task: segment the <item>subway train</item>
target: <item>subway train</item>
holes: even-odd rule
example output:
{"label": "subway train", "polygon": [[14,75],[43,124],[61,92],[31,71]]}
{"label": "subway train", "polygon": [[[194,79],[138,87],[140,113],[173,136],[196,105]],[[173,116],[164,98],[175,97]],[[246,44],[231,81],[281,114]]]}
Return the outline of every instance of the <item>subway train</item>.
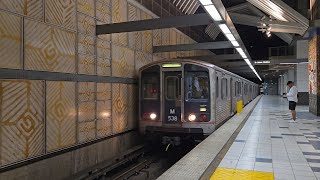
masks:
{"label": "subway train", "polygon": [[151,63],[139,69],[139,129],[142,134],[157,135],[162,137],[162,143],[166,144],[170,143],[179,144],[182,139],[187,137],[197,139],[202,139],[209,135],[237,112],[236,103],[241,100],[245,106],[259,94],[260,89],[258,85],[246,79],[207,62],[185,59],[187,60],[164,60]]}

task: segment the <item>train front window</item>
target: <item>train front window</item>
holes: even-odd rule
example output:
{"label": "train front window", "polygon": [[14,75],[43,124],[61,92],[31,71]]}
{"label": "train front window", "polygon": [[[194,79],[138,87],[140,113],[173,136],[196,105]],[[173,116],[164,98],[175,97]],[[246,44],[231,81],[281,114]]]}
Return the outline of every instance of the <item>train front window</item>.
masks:
{"label": "train front window", "polygon": [[143,98],[146,99],[158,99],[159,95],[159,81],[158,77],[146,77],[145,79],[144,77],[143,84]]}
{"label": "train front window", "polygon": [[166,97],[169,101],[170,100],[180,99],[181,95],[180,97],[181,92],[180,85],[180,79],[178,77],[174,76],[168,76],[166,79]]}
{"label": "train front window", "polygon": [[186,73],[185,80],[185,86],[186,92],[185,90],[186,96],[186,100],[190,100],[207,99],[209,98],[209,82],[208,73],[206,72],[189,72],[191,73]]}

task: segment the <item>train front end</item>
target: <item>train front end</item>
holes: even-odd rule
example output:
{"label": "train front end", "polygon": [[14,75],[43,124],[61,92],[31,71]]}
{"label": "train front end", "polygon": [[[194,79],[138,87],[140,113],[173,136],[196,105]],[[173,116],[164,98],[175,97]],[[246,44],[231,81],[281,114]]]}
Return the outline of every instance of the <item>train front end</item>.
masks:
{"label": "train front end", "polygon": [[163,141],[166,141],[166,137],[168,142],[162,142],[165,144],[174,141],[172,138],[180,139],[182,138],[189,137],[199,139],[203,138],[203,136],[211,134],[214,130],[214,118],[212,110],[213,103],[210,87],[214,86],[211,83],[210,78],[213,73],[211,69],[200,64],[182,61],[176,62],[163,62],[155,63],[145,67],[140,70],[140,98],[139,102],[140,106],[139,114],[140,118],[139,124],[140,132],[144,134],[147,133],[156,134],[164,137]]}

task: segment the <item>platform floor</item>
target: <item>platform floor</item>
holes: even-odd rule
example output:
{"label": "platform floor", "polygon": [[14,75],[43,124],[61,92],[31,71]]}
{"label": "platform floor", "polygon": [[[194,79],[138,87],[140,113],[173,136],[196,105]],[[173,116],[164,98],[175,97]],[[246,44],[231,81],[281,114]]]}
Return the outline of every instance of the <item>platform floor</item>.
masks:
{"label": "platform floor", "polygon": [[308,106],[297,106],[297,123],[289,123],[291,116],[288,107],[288,100],[279,96],[263,96],[255,108],[225,156],[210,179],[280,179],[299,180],[320,179],[320,117],[315,116],[308,112]]}

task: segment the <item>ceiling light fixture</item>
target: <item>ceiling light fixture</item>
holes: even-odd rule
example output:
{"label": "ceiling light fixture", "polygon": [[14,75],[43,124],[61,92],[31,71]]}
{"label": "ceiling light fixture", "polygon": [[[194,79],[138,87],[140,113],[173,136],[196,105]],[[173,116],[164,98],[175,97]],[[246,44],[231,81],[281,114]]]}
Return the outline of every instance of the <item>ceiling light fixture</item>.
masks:
{"label": "ceiling light fixture", "polygon": [[214,5],[207,5],[209,6],[204,6],[204,7],[210,16],[216,21],[222,21],[222,18],[218,11]]}
{"label": "ceiling light fixture", "polygon": [[232,41],[230,42],[234,45],[232,46],[239,47],[240,46],[238,42],[236,41]]}
{"label": "ceiling light fixture", "polygon": [[200,0],[200,3],[205,6],[205,5],[209,5],[213,4],[211,0]]}
{"label": "ceiling light fixture", "polygon": [[226,24],[220,24],[219,26],[221,30],[224,34],[232,34],[230,30]]}
{"label": "ceiling light fixture", "polygon": [[227,37],[229,41],[235,41],[236,40],[234,36],[232,35],[234,34],[226,34],[226,38]]}

